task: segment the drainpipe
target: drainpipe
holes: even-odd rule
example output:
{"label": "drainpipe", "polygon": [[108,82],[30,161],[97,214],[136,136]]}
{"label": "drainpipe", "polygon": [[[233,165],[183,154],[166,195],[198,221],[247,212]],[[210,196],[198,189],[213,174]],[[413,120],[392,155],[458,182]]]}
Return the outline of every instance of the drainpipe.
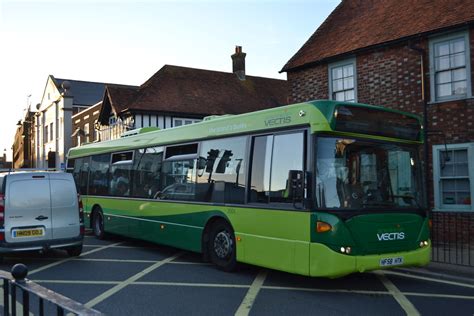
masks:
{"label": "drainpipe", "polygon": [[429,150],[428,133],[428,120],[427,115],[428,115],[425,88],[424,63],[424,57],[427,52],[423,49],[414,45],[410,45],[409,48],[419,53],[420,57],[420,68],[422,97],[423,113],[424,142],[424,160],[425,194],[425,203],[427,215],[429,209],[428,188],[428,184],[430,179],[428,169]]}

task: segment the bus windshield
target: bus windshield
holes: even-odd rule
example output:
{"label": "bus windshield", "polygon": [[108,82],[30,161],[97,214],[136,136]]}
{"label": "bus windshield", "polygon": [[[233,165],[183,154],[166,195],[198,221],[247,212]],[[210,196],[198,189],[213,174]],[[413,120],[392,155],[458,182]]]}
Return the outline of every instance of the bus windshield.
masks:
{"label": "bus windshield", "polygon": [[393,143],[385,143],[366,140],[330,137],[317,137],[316,142],[317,152],[315,185],[317,207],[322,208],[348,210],[378,209],[376,210],[408,208],[420,208],[423,199],[420,186],[421,170],[416,146]]}

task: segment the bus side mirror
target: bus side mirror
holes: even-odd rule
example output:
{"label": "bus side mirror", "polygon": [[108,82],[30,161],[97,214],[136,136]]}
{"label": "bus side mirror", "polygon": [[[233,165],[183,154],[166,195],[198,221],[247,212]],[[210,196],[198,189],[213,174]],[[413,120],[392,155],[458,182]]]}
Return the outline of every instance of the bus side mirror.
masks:
{"label": "bus side mirror", "polygon": [[300,170],[289,170],[288,181],[288,198],[294,201],[302,201],[304,197],[304,172]]}

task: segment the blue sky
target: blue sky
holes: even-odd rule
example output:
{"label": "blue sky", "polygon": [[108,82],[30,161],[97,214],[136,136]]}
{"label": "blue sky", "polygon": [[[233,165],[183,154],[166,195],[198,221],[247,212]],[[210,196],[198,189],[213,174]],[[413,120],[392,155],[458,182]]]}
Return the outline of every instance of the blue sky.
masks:
{"label": "blue sky", "polygon": [[213,1],[113,1],[106,0],[62,1],[42,1],[0,0],[0,104],[2,111],[0,118],[0,153],[5,147],[9,153],[18,121],[22,118],[30,94],[29,101],[33,106],[40,102],[48,74],[59,78],[140,85],[164,65],[168,64],[220,71],[231,71],[231,56],[236,45],[241,45],[246,53],[246,70],[249,75],[286,79],[286,73],[278,74],[282,67],[296,52],[338,4],[341,0],[285,1],[233,1],[229,0]]}

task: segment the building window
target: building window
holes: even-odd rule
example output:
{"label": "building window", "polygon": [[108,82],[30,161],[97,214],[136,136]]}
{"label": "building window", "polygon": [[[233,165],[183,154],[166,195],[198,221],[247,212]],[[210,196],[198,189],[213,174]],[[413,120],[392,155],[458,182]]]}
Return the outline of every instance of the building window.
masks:
{"label": "building window", "polygon": [[182,118],[173,118],[173,127],[176,127],[184,125],[188,125],[194,123],[196,123],[202,121],[198,119]]}
{"label": "building window", "polygon": [[47,143],[49,139],[48,136],[48,128],[49,128],[47,124],[44,128],[43,143]]}
{"label": "building window", "polygon": [[90,142],[90,136],[89,131],[90,133],[89,124],[90,123],[88,123],[84,125],[84,132],[85,138],[85,142],[88,143]]}
{"label": "building window", "polygon": [[52,141],[54,136],[53,135],[53,123],[50,123],[49,127],[50,129],[50,141]]}
{"label": "building window", "polygon": [[474,143],[468,143],[464,144],[444,145],[437,145],[433,146],[433,165],[434,187],[435,210],[474,211],[473,203],[472,203],[474,192]]}
{"label": "building window", "polygon": [[469,53],[469,42],[467,32],[462,33],[458,33],[447,36],[437,38],[430,40],[430,47],[431,89],[432,101],[440,101],[470,97],[471,93]]}
{"label": "building window", "polygon": [[356,79],[356,59],[351,59],[335,63],[329,65],[329,91],[330,99],[340,101],[357,102]]}

